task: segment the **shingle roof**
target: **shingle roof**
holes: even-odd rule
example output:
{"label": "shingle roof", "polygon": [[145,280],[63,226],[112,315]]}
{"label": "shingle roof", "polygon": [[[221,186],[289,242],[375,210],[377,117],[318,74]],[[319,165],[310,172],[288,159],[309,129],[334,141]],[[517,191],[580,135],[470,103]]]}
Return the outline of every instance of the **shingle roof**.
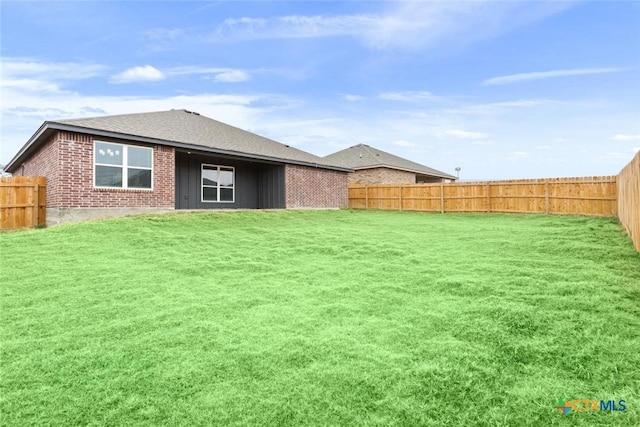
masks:
{"label": "shingle roof", "polygon": [[108,136],[185,148],[194,150],[201,149],[208,152],[265,160],[317,166],[323,168],[342,170],[346,169],[329,160],[215,120],[187,110],[170,110],[166,111],[63,120],[46,122],[13,159],[9,164],[13,166],[19,158],[23,157],[39,143],[42,135],[53,130],[68,130],[102,136]]}
{"label": "shingle roof", "polygon": [[458,179],[454,176],[423,165],[374,148],[364,144],[359,144],[324,157],[324,159],[338,165],[356,170],[380,167],[385,167],[407,171],[425,175],[433,176],[450,179]]}
{"label": "shingle roof", "polygon": [[131,135],[142,136],[160,140],[190,144],[253,155],[263,156],[277,159],[298,161],[307,163],[332,164],[328,160],[289,146],[187,110],[170,110],[167,111],[65,120],[59,121],[61,123]]}

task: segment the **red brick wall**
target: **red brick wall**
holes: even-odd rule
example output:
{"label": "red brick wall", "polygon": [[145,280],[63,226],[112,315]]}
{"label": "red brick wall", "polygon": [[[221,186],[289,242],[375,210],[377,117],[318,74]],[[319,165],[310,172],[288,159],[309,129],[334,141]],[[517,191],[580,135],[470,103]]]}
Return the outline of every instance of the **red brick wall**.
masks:
{"label": "red brick wall", "polygon": [[[86,207],[101,208],[136,207],[173,208],[175,195],[175,152],[173,148],[162,146],[153,146],[153,190],[113,189],[93,189],[93,137],[89,135],[67,132],[60,132],[59,150],[60,162],[60,182],[58,207]],[[127,141],[113,141],[125,143]]]}
{"label": "red brick wall", "polygon": [[13,175],[20,176],[42,176],[46,177],[46,200],[48,206],[57,206],[58,199],[59,175],[59,162],[58,137],[55,133],[42,146],[34,155],[30,157],[28,161],[19,166]]}
{"label": "red brick wall", "polygon": [[286,199],[286,208],[342,208],[347,206],[348,197],[347,194],[347,173],[317,168],[293,165],[286,165],[285,169]]}
{"label": "red brick wall", "polygon": [[[175,150],[171,147],[153,146],[153,190],[111,189],[93,189],[93,137],[89,135],[69,132],[58,132],[33,155],[15,175],[38,175],[47,177],[47,208],[133,208],[143,207],[172,209],[175,205]],[[341,208],[347,206],[347,173],[317,168],[293,165],[285,165],[286,208]],[[128,141],[112,141],[122,143]]]}
{"label": "red brick wall", "polygon": [[370,184],[416,184],[416,174],[410,172],[381,167],[374,168],[358,170],[353,173],[349,174],[349,183]]}
{"label": "red brick wall", "polygon": [[[69,132],[58,132],[20,168],[16,171],[16,175],[46,176],[47,180],[47,208],[105,208],[128,207],[174,208],[175,188],[175,152],[173,148],[162,146],[153,146],[153,190],[111,189],[93,189],[93,137],[89,135]],[[117,141],[123,143],[127,141]]]}

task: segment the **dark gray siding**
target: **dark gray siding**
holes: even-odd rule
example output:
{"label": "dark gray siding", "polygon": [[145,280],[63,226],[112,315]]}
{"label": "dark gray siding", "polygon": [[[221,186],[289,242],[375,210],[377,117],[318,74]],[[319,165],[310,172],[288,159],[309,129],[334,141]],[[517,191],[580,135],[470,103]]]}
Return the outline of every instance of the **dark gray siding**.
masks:
{"label": "dark gray siding", "polygon": [[[285,204],[284,191],[284,166],[258,163],[196,154],[189,154],[182,152],[176,152],[176,209],[247,209],[270,208],[284,208]],[[231,166],[235,168],[235,201],[230,203],[201,202],[201,164],[208,164],[224,166]]]}
{"label": "dark gray siding", "polygon": [[276,166],[265,166],[260,170],[258,180],[258,201],[259,207],[263,209],[284,208],[285,206],[285,169],[283,165],[278,165]]}

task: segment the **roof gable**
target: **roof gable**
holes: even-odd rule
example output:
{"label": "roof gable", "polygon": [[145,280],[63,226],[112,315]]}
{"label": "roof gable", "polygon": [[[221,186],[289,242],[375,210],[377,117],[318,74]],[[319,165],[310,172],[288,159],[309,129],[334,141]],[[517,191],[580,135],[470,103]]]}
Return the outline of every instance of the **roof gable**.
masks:
{"label": "roof gable", "polygon": [[359,144],[324,157],[324,159],[338,165],[356,170],[361,169],[367,169],[379,167],[384,167],[412,172],[419,174],[433,176],[450,179],[456,179],[456,177],[446,173],[389,153],[381,150],[376,149],[365,144]]}

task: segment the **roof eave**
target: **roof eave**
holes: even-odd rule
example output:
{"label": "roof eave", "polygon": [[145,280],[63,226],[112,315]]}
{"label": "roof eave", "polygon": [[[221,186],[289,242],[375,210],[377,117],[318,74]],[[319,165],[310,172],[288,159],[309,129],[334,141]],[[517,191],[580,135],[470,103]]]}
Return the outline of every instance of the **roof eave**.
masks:
{"label": "roof eave", "polygon": [[414,173],[422,175],[434,176],[442,178],[451,179],[457,179],[456,177],[448,174],[437,171],[430,172],[422,171],[416,169],[406,168],[391,165],[383,164],[378,164],[374,165],[371,165],[355,167],[352,169],[357,170],[371,169],[376,168],[386,168]]}
{"label": "roof eave", "polygon": [[40,127],[30,138],[27,142],[18,152],[7,164],[5,167],[5,171],[12,173],[18,167],[19,161],[27,154],[37,147],[38,143],[42,136],[52,129],[50,126],[51,122],[45,121]]}
{"label": "roof eave", "polygon": [[30,152],[37,148],[43,135],[52,130],[82,133],[100,137],[119,139],[151,144],[169,146],[189,150],[196,150],[214,154],[228,155],[242,158],[299,165],[332,170],[343,172],[352,172],[353,169],[339,166],[274,157],[229,150],[218,149],[201,145],[184,143],[109,131],[107,131],[56,122],[45,122],[16,155],[7,165],[5,170],[11,172],[13,167]]}

